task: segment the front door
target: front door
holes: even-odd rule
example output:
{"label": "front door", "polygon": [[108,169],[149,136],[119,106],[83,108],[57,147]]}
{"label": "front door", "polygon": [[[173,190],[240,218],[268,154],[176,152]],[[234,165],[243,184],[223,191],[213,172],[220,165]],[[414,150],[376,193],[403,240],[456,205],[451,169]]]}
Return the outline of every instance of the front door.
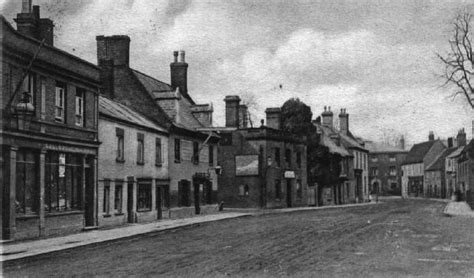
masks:
{"label": "front door", "polygon": [[127,208],[128,222],[130,223],[134,223],[133,200],[134,194],[133,195],[134,190],[133,189],[134,183],[132,182],[128,182],[127,187]]}
{"label": "front door", "polygon": [[194,184],[194,200],[195,210],[195,214],[200,214],[200,189],[201,185],[195,181]]}
{"label": "front door", "polygon": [[162,215],[163,197],[163,191],[161,186],[156,186],[156,203],[157,215],[157,219],[162,219]]}
{"label": "front door", "polygon": [[292,191],[291,180],[289,179],[285,180],[287,181],[286,192],[287,190],[287,207],[292,207]]}

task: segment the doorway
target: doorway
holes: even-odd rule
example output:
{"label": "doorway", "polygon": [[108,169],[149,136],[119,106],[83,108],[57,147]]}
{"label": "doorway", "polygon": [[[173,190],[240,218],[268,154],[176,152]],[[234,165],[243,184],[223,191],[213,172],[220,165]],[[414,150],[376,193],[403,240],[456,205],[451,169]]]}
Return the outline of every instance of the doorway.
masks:
{"label": "doorway", "polygon": [[128,223],[134,223],[134,212],[133,208],[134,188],[134,182],[133,180],[129,180],[127,183],[127,207]]}
{"label": "doorway", "polygon": [[287,207],[292,207],[292,190],[291,179],[287,179],[286,182],[286,187],[287,195],[286,193],[287,198],[286,203],[287,201]]}
{"label": "doorway", "polygon": [[162,219],[162,215],[163,199],[163,189],[161,186],[157,185],[156,188],[156,202],[157,218],[158,220]]}
{"label": "doorway", "polygon": [[194,182],[194,197],[195,213],[196,215],[200,214],[200,192],[201,184]]}
{"label": "doorway", "polygon": [[85,211],[84,209],[85,217],[85,226],[87,227],[91,227],[95,226],[94,208],[95,206],[95,193],[94,178],[93,167],[91,167],[91,165],[90,161],[86,164],[85,173]]}

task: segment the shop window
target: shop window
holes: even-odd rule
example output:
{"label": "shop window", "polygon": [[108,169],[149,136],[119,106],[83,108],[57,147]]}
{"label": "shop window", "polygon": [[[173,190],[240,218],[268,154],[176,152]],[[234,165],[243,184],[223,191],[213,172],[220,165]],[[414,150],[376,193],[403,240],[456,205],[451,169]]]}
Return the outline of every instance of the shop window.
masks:
{"label": "shop window", "polygon": [[81,201],[82,197],[82,159],[80,155],[55,152],[46,152],[45,191],[45,208],[47,212],[57,212],[82,209],[82,205]]}
{"label": "shop window", "polygon": [[275,155],[274,153],[275,158],[275,162],[277,167],[281,167],[280,149],[281,148],[276,148],[274,149]]}
{"label": "shop window", "polygon": [[180,142],[181,143],[179,138],[176,138],[174,144],[175,160],[176,163],[179,163],[181,160],[181,151],[180,144],[181,146]]}
{"label": "shop window", "polygon": [[209,154],[209,166],[213,166],[214,164],[214,147],[211,145],[208,146]]}
{"label": "shop window", "polygon": [[302,183],[301,179],[298,179],[296,182],[296,194],[297,198],[301,199],[303,194],[301,193],[303,193],[302,186],[301,181]]}
{"label": "shop window", "polygon": [[194,164],[198,164],[199,162],[199,143],[197,142],[193,142],[193,157],[192,161]]}
{"label": "shop window", "polygon": [[56,83],[55,94],[55,120],[61,122],[65,122],[65,99],[66,95],[65,93],[66,87],[64,83],[58,82]]}
{"label": "shop window", "polygon": [[142,133],[137,133],[137,164],[143,165],[145,163],[144,158],[144,134]]}
{"label": "shop window", "polygon": [[139,183],[138,186],[137,208],[137,211],[148,211],[152,209],[152,192],[151,183]]}
{"label": "shop window", "polygon": [[121,181],[116,181],[115,185],[114,204],[114,208],[117,214],[118,213],[122,213],[122,206],[123,198],[122,200],[123,192],[123,182]]}
{"label": "shop window", "polygon": [[116,128],[116,137],[117,147],[116,151],[117,155],[116,157],[116,161],[121,162],[125,161],[124,156],[124,129],[118,128]]}
{"label": "shop window", "polygon": [[108,180],[104,180],[104,184],[103,201],[103,213],[107,215],[109,215],[110,211],[110,181]]}
{"label": "shop window", "polygon": [[155,145],[155,165],[157,166],[161,166],[163,162],[162,159],[162,147],[161,138],[156,138]]}
{"label": "shop window", "polygon": [[78,88],[76,89],[75,104],[75,122],[76,126],[83,126],[84,124],[84,99],[85,93],[83,89]]}
{"label": "shop window", "polygon": [[17,152],[16,173],[16,196],[15,209],[17,214],[37,214],[39,211],[39,196],[38,187],[36,182],[37,176],[37,155],[32,150],[22,149]]}
{"label": "shop window", "polygon": [[280,200],[282,196],[281,180],[275,180],[275,198],[278,200]]}

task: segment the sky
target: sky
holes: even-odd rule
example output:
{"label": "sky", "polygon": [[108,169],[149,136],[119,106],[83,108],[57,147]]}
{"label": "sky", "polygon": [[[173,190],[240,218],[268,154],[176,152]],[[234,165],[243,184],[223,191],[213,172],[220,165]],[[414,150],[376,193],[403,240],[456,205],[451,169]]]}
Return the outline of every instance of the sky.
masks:
{"label": "sky", "polygon": [[[330,106],[336,118],[341,108],[345,108],[350,117],[350,131],[356,135],[370,140],[379,141],[386,137],[404,135],[408,145],[427,140],[429,131],[433,131],[436,137],[446,138],[456,135],[459,129],[465,128],[468,138],[472,138],[473,111],[461,95],[453,99],[454,88],[444,86],[439,75],[443,73],[443,67],[436,55],[447,53],[452,32],[452,22],[457,13],[465,11],[474,12],[474,0],[420,1],[306,0],[297,1],[267,0],[230,1],[154,0],[33,0],[33,5],[41,5],[41,16],[51,18],[55,23],[55,46],[96,64],[96,35],[129,35],[131,39],[130,66],[169,84],[169,64],[173,59],[173,50],[185,50],[188,64],[188,89],[191,96],[197,103],[212,103],[214,108],[214,125],[224,126],[224,96],[239,95],[251,108],[253,122],[259,124],[267,107],[280,107],[288,98],[298,98],[310,106],[315,118],[321,114],[325,106]],[[21,9],[21,0],[0,0],[0,12],[10,23]]]}

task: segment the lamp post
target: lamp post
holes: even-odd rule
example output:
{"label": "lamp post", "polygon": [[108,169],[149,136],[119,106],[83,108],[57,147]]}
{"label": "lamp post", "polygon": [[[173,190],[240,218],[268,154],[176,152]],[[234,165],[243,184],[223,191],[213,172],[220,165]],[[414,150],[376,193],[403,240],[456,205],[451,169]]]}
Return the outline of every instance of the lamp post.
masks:
{"label": "lamp post", "polygon": [[15,106],[14,111],[14,116],[16,117],[17,121],[17,126],[19,130],[27,130],[29,129],[29,125],[34,114],[34,107],[30,100],[32,98],[31,97],[30,93],[25,91],[22,96],[20,102]]}

